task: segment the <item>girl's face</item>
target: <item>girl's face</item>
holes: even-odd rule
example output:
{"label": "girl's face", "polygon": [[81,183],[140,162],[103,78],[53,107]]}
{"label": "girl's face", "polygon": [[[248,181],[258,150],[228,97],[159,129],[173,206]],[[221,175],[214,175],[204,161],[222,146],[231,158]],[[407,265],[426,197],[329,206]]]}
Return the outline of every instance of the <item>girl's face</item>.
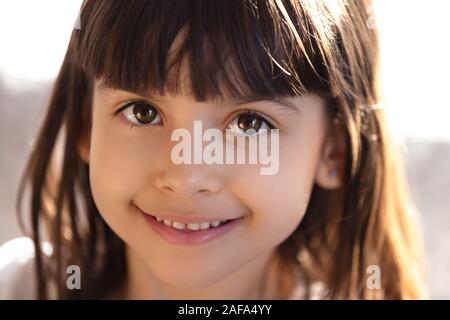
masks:
{"label": "girl's face", "polygon": [[[269,254],[295,230],[305,213],[314,182],[325,188],[336,188],[339,184],[338,177],[329,173],[337,166],[331,154],[336,144],[336,134],[329,134],[331,128],[323,100],[315,95],[285,99],[290,107],[281,102],[261,101],[246,103],[226,99],[219,102],[196,102],[188,95],[144,97],[128,92],[106,88],[97,80],[94,87],[92,125],[90,135],[83,157],[90,164],[90,180],[94,200],[102,216],[108,224],[142,260],[151,272],[161,280],[172,285],[188,287],[201,287],[210,285],[224,279],[251,262]],[[259,113],[263,118],[250,114],[251,119],[265,126],[268,120],[279,132],[279,171],[274,175],[260,175],[260,165],[248,164],[174,164],[171,157],[172,148],[179,142],[170,141],[174,129],[186,128],[194,138],[194,120],[202,121],[203,131],[210,128],[239,130],[239,115],[249,110]],[[231,228],[226,225],[217,228],[226,231],[219,234],[212,229],[195,231],[185,237],[187,231],[178,231],[174,227],[154,227],[156,222],[149,215],[180,222],[199,223],[236,219]],[[133,100],[141,100],[139,104],[131,105],[113,116],[116,111]],[[202,232],[205,236],[194,236],[194,232]],[[131,128],[134,123],[142,126]],[[163,236],[159,231],[166,228]]]}

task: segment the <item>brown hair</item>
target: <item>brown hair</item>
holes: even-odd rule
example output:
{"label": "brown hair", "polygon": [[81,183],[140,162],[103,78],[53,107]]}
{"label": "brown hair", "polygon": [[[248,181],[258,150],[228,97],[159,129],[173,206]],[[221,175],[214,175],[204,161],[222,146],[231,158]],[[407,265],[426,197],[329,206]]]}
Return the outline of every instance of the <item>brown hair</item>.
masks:
{"label": "brown hair", "polygon": [[[345,130],[347,143],[345,168],[341,174],[345,181],[344,187],[337,190],[325,190],[315,185],[307,211],[299,227],[279,248],[280,257],[288,271],[300,270],[307,284],[319,280],[325,284],[329,298],[421,298],[424,294],[420,269],[420,235],[416,229],[403,177],[386,129],[383,112],[378,106],[380,101],[377,85],[378,48],[376,30],[367,24],[371,18],[369,1],[349,0],[312,1],[302,0],[165,0],[96,1],[85,0],[81,9],[80,29],[74,29],[64,61],[54,86],[48,110],[23,176],[19,192],[18,209],[20,213],[26,186],[30,185],[30,204],[32,235],[35,244],[38,298],[47,298],[49,286],[56,285],[59,298],[101,298],[119,285],[126,275],[124,242],[105,224],[94,203],[89,184],[89,165],[82,161],[78,151],[78,143],[89,134],[93,79],[102,78],[107,86],[138,93],[148,90],[175,93],[180,91],[179,70],[182,61],[188,61],[191,93],[200,102],[230,94],[241,97],[250,94],[266,98],[314,93],[327,98],[330,115],[337,118]],[[82,278],[82,290],[69,291],[65,286],[65,267],[76,263],[84,270],[89,270]],[[366,287],[367,268],[377,264],[382,272],[380,290],[371,290]],[[169,48],[182,29],[187,33],[173,59],[168,60]],[[47,258],[39,248],[44,237],[53,244],[53,254]],[[58,138],[64,145],[61,163],[54,163]]]}

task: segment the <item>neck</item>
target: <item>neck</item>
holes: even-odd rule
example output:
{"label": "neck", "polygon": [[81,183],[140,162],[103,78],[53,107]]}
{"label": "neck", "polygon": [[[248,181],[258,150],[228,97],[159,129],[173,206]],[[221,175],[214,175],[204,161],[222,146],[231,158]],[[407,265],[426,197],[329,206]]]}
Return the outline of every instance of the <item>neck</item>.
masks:
{"label": "neck", "polygon": [[286,292],[281,292],[280,287],[279,268],[279,260],[274,250],[257,258],[230,275],[226,278],[208,287],[198,288],[188,288],[176,287],[168,284],[160,279],[149,269],[145,263],[131,248],[127,247],[126,250],[128,272],[128,276],[120,293],[120,298],[131,299],[165,299],[169,300],[180,299],[200,299],[227,300],[232,299],[245,300],[276,299],[285,298]]}

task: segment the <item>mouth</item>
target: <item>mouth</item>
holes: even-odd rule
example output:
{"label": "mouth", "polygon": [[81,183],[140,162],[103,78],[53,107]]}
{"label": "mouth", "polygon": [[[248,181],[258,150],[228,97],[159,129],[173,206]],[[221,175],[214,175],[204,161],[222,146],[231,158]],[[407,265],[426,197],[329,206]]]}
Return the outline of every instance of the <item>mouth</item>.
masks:
{"label": "mouth", "polygon": [[195,222],[185,223],[162,218],[156,216],[150,215],[155,221],[168,227],[175,229],[179,231],[190,233],[191,232],[196,232],[202,230],[207,230],[220,227],[237,219],[231,219],[219,220],[209,221]]}
{"label": "mouth", "polygon": [[176,220],[172,220],[143,212],[142,212],[145,219],[148,223],[153,231],[166,241],[172,244],[179,245],[200,245],[213,240],[227,233],[236,227],[243,221],[244,217],[229,219],[216,220],[203,218],[192,220],[193,218],[188,219],[192,221],[188,221],[181,222]]}

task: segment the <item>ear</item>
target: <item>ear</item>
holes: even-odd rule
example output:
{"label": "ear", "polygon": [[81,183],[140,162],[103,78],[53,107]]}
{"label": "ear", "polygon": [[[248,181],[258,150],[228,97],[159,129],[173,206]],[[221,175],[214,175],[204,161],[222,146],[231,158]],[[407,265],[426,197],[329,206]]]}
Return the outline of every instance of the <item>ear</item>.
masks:
{"label": "ear", "polygon": [[318,165],[316,172],[315,182],[324,189],[336,189],[342,186],[344,182],[345,159],[346,141],[345,129],[339,121],[334,120],[330,126],[324,140]]}
{"label": "ear", "polygon": [[77,146],[77,150],[80,157],[85,163],[89,164],[90,146],[90,134],[87,134],[83,133],[82,136],[79,141]]}
{"label": "ear", "polygon": [[77,150],[79,155],[83,162],[89,164],[90,149],[91,129],[91,117],[89,109],[91,109],[87,103],[84,103],[82,110],[82,114],[81,118],[82,124],[81,134],[77,144]]}

